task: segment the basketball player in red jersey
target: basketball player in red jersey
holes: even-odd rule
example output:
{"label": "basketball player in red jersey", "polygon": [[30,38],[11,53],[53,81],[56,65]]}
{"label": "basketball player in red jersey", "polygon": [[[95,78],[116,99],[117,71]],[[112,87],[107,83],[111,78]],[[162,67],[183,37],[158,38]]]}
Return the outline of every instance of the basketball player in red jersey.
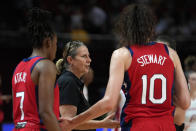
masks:
{"label": "basketball player in red jersey", "polygon": [[[123,84],[123,89],[126,97],[126,101],[121,113],[121,127],[122,131],[175,131],[175,127],[173,121],[173,99],[172,90],[175,88],[175,95],[176,103],[183,109],[187,109],[190,104],[190,96],[188,91],[187,84],[178,55],[174,50],[161,43],[152,42],[155,23],[155,18],[151,10],[146,6],[137,4],[133,4],[126,7],[121,14],[116,26],[117,32],[121,39],[122,47],[114,51],[111,58],[109,79],[104,97],[88,110],[72,119],[65,120],[64,124],[68,123],[67,130],[71,129],[79,124],[91,119],[95,118],[113,109],[117,102],[121,87]],[[175,81],[175,87],[174,86],[173,87]]]}
{"label": "basketball player in red jersey", "polygon": [[33,43],[33,51],[30,57],[22,60],[17,66],[14,72],[12,80],[13,105],[13,117],[15,126],[14,131],[38,131],[42,130],[55,131],[60,131],[60,127],[57,120],[59,117],[59,91],[58,87],[55,87],[56,73],[57,73],[55,65],[52,61],[55,58],[57,46],[57,37],[50,24],[51,16],[50,12],[36,8],[33,8],[29,13],[28,29]]}

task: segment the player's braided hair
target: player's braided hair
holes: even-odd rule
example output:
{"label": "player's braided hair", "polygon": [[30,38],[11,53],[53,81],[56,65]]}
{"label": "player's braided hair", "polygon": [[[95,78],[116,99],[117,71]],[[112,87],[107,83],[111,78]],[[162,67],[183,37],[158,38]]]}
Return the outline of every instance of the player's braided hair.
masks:
{"label": "player's braided hair", "polygon": [[156,21],[155,17],[152,12],[149,8],[143,5],[139,4],[134,4],[127,6],[123,11],[119,17],[117,22],[115,26],[115,29],[116,33],[120,35],[120,37],[122,44],[133,44],[144,45],[148,43],[152,38],[154,36],[154,32],[155,22]]}
{"label": "player's braided hair", "polygon": [[27,26],[30,37],[32,41],[32,43],[34,48],[41,48],[44,38],[50,37],[52,39],[55,33],[54,32],[52,28],[52,14],[48,11],[40,9],[35,7],[36,8],[31,9],[28,13],[27,18],[28,16],[27,22],[28,20]]}
{"label": "player's braided hair", "polygon": [[56,63],[56,67],[57,67],[58,74],[60,74],[63,70],[68,68],[69,64],[67,60],[67,57],[70,56],[73,58],[77,55],[77,49],[82,46],[86,46],[83,42],[79,41],[71,41],[67,43],[66,43],[63,49],[63,58],[59,59]]}

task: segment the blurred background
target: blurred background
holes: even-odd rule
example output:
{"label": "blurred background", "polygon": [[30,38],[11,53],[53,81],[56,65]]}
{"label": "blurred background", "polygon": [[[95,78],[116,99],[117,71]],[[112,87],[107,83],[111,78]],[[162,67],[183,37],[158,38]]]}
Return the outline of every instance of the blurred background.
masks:
{"label": "blurred background", "polygon": [[[92,60],[91,66],[94,72],[94,79],[88,88],[90,104],[93,104],[103,96],[108,78],[110,58],[113,51],[117,46],[118,42],[117,39],[113,33],[113,27],[115,20],[123,8],[127,5],[133,3],[143,3],[149,5],[155,13],[157,17],[156,35],[167,35],[176,40],[177,46],[176,48],[181,60],[184,69],[184,60],[189,56],[196,56],[196,0],[2,0],[0,6],[0,51],[1,65],[0,63],[1,86],[0,90],[3,95],[11,95],[11,82],[12,74],[16,65],[24,58],[29,56],[31,53],[31,46],[26,33],[26,21],[25,17],[28,9],[34,7],[38,7],[49,10],[53,12],[54,21],[53,25],[58,35],[58,48],[56,60],[60,58],[63,44],[71,40],[79,40],[84,42],[88,46]],[[4,101],[1,105],[1,109],[4,114],[3,123],[12,123],[12,102],[11,101]]]}

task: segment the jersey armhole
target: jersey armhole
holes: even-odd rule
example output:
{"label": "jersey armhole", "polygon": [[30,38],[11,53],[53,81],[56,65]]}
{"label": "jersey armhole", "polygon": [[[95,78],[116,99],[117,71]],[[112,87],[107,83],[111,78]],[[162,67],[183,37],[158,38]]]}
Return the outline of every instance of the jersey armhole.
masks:
{"label": "jersey armhole", "polygon": [[131,47],[126,46],[126,48],[130,51],[132,58],[133,56],[133,49],[132,51]]}
{"label": "jersey armhole", "polygon": [[47,58],[41,58],[37,60],[36,60],[34,64],[32,65],[31,70],[31,74],[32,72],[32,71],[37,63],[41,60],[45,59]]}
{"label": "jersey armhole", "polygon": [[167,45],[163,44],[165,48],[167,54],[169,55],[169,51]]}

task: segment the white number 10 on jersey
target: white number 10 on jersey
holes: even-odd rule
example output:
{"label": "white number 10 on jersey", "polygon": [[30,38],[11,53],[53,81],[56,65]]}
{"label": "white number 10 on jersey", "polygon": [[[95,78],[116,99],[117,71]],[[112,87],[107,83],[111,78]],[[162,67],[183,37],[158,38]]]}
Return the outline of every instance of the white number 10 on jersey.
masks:
{"label": "white number 10 on jersey", "polygon": [[[157,74],[153,75],[150,79],[150,83],[149,96],[149,100],[154,104],[162,104],[166,99],[166,78],[161,74]],[[161,85],[162,91],[162,95],[160,99],[155,99],[154,96],[154,84],[156,79],[160,79],[162,82],[162,87]],[[146,104],[146,100],[147,88],[147,75],[143,75],[142,78],[143,84],[142,99],[142,104]]]}

